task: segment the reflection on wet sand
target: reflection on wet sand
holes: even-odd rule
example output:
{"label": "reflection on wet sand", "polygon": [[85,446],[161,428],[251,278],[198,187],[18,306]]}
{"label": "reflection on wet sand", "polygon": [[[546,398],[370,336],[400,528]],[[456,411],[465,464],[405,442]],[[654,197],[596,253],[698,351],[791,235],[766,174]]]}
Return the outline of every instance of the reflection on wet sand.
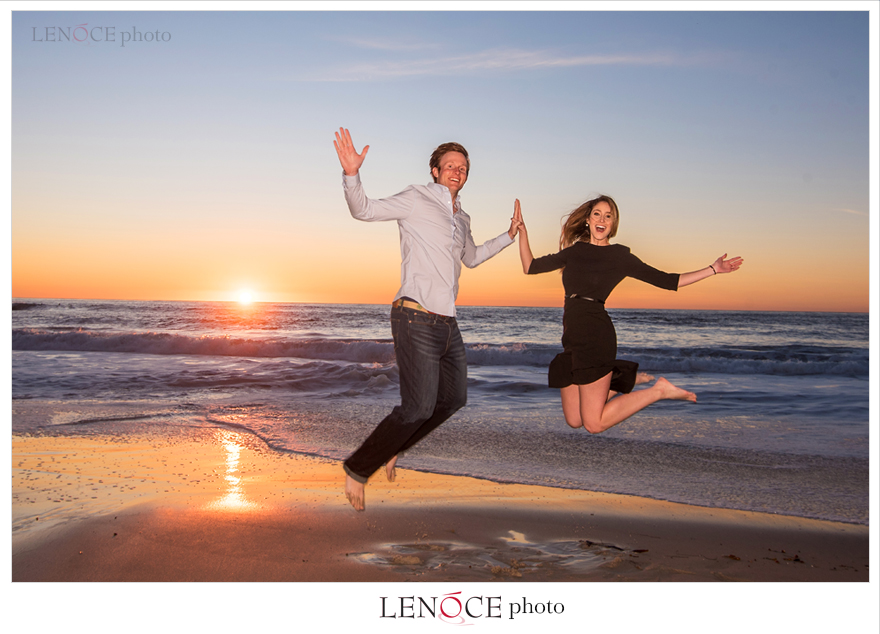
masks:
{"label": "reflection on wet sand", "polygon": [[209,503],[206,507],[213,510],[242,511],[249,511],[259,506],[247,497],[244,490],[243,481],[239,466],[241,452],[243,448],[237,433],[226,430],[216,430],[214,437],[215,441],[222,446],[226,453],[225,463],[226,467],[224,478],[226,484],[224,492],[220,498]]}

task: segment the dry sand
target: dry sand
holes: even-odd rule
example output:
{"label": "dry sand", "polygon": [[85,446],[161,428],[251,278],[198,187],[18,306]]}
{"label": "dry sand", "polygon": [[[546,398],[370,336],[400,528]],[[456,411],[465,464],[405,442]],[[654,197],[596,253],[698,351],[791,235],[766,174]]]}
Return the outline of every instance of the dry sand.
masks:
{"label": "dry sand", "polygon": [[145,433],[139,436],[12,437],[12,581],[432,581],[436,582],[709,581],[868,581],[869,530],[864,526],[764,514],[696,507],[627,496],[497,483],[470,478],[423,473],[398,468],[397,482],[388,484],[380,472],[368,484],[366,513],[352,511],[341,492],[343,478],[340,463],[318,458],[272,453],[253,437],[224,429],[205,429],[184,437]]}

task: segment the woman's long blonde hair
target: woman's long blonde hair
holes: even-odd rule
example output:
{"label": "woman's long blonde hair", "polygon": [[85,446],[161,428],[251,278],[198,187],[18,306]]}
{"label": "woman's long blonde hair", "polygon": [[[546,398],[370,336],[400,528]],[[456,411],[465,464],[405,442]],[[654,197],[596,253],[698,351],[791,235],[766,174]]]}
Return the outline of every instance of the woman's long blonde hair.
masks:
{"label": "woman's long blonde hair", "polygon": [[560,238],[560,250],[564,249],[579,241],[589,242],[590,234],[587,220],[595,205],[604,201],[610,205],[613,215],[613,225],[608,235],[609,239],[616,235],[619,224],[619,210],[614,200],[610,196],[602,195],[582,204],[568,215],[564,222]]}

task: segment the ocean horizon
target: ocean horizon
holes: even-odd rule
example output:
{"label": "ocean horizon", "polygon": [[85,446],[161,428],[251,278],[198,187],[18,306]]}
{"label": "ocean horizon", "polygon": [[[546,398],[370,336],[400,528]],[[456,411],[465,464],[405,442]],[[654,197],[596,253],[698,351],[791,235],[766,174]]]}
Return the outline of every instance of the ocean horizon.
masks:
{"label": "ocean horizon", "polygon": [[[109,298],[74,297],[67,298],[59,297],[12,297],[13,310],[24,309],[15,305],[36,302],[135,302],[183,303],[220,304],[244,306],[252,306],[278,304],[317,306],[339,306],[352,305],[375,306],[389,306],[391,301],[379,302],[363,302],[351,303],[307,301],[283,301],[253,300],[246,302],[236,299],[197,300],[189,299],[131,299]],[[737,309],[736,312],[783,313],[860,314],[868,315],[870,311],[823,310],[781,309]],[[467,304],[456,301],[456,307],[487,308],[521,308],[552,309],[556,306],[535,305],[495,304]],[[643,307],[620,307],[609,310],[694,310],[704,312],[726,313],[732,311],[722,308],[698,308],[670,309]]]}

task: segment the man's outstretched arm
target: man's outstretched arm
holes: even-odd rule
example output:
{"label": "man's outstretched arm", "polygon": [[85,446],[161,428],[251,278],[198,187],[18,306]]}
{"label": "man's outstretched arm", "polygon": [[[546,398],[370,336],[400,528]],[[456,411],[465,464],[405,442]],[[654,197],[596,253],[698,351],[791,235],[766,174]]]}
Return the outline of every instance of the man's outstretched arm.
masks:
{"label": "man's outstretched arm", "polygon": [[414,199],[410,188],[390,197],[376,200],[368,198],[360,181],[359,170],[363,163],[370,146],[365,146],[360,154],[355,150],[349,131],[342,127],[335,134],[334,146],[344,171],[343,181],[344,193],[351,214],[354,218],[365,221],[374,221],[397,220],[407,217],[411,213]]}
{"label": "man's outstretched arm", "polygon": [[517,232],[518,221],[512,217],[510,227],[507,232],[487,241],[483,244],[478,246],[474,243],[469,224],[465,238],[464,252],[462,256],[462,261],[465,266],[469,268],[473,268],[489,259],[514,242],[514,238]]}

